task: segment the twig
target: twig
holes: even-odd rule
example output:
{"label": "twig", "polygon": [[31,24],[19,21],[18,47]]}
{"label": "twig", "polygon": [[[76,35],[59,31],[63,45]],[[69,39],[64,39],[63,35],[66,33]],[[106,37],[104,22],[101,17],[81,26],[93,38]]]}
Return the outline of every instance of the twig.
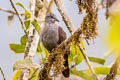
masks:
{"label": "twig", "polygon": [[30,80],[34,77],[35,73],[40,69],[39,68],[35,69],[35,70],[32,74],[28,80]]}
{"label": "twig", "polygon": [[87,45],[91,45],[90,44],[86,38],[85,40],[87,44]]}
{"label": "twig", "polygon": [[95,80],[99,80],[97,77],[97,76],[91,64],[90,63],[90,62],[84,50],[79,43],[79,48],[83,55],[88,66]]}
{"label": "twig", "polygon": [[115,62],[112,66],[109,74],[107,74],[107,76],[103,79],[106,80],[115,80],[115,78],[117,74],[117,72],[120,64],[119,60],[120,62],[120,56],[118,56]]}
{"label": "twig", "polygon": [[[27,58],[32,60],[36,52],[37,47],[39,39],[39,36],[37,32],[32,24],[30,24],[30,26],[27,31],[28,35],[27,36],[27,42],[25,48],[25,52],[24,59],[28,59]],[[30,21],[33,21],[35,16],[34,17],[35,10],[35,6],[36,0],[30,0],[30,10],[31,16]],[[22,69],[21,72],[21,77],[20,75],[19,80],[21,79],[24,80],[28,80],[29,78],[30,77],[26,77],[30,75],[29,72],[31,71],[28,69]]]}
{"label": "twig", "polygon": [[3,77],[3,80],[6,80],[4,73],[1,67],[0,66],[0,70]]}
{"label": "twig", "polygon": [[66,26],[70,32],[71,33],[75,30],[72,24],[72,23],[69,18],[65,10],[64,11],[64,7],[62,1],[63,0],[54,0],[58,10],[60,13],[62,17],[64,22],[65,22]]}
{"label": "twig", "polygon": [[96,11],[97,13],[99,9],[105,8],[104,1],[106,0],[101,0],[101,2],[96,5],[98,5],[96,9]]}
{"label": "twig", "polygon": [[[5,8],[0,8],[0,10],[11,14],[16,15],[17,15],[16,12],[13,11]],[[25,15],[23,14],[25,13],[20,13],[21,16]]]}
{"label": "twig", "polygon": [[23,29],[26,35],[27,38],[27,34],[26,29],[23,22],[21,17],[14,4],[13,0],[10,0],[10,2],[17,15],[19,19]]}

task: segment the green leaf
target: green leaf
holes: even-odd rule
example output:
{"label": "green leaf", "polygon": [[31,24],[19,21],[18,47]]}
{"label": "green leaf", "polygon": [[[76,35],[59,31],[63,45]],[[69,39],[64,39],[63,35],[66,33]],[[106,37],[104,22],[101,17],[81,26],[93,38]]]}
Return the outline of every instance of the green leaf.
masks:
{"label": "green leaf", "polygon": [[28,20],[31,16],[30,12],[26,9],[25,10],[25,15]]}
{"label": "green leaf", "polygon": [[[28,80],[38,80],[38,74],[39,74],[39,71],[37,71],[35,72],[35,70],[33,69],[30,70],[30,76],[32,76],[32,78]],[[33,73],[34,75],[32,75]],[[34,72],[35,72],[35,73]]]}
{"label": "green leaf", "polygon": [[[37,80],[38,77],[38,71],[35,72],[35,70],[34,69],[30,69],[30,76],[32,76],[32,78],[30,80]],[[19,76],[20,76],[21,70],[19,69],[14,74],[14,75],[13,75],[12,80],[19,80]],[[34,75],[32,75],[34,73]],[[35,72],[35,73],[34,72]]]}
{"label": "green leaf", "polygon": [[70,46],[70,53],[73,58],[76,54],[76,46],[73,41],[72,43],[71,41]]}
{"label": "green leaf", "polygon": [[17,2],[16,5],[18,5],[24,9],[26,8],[23,6],[24,5],[19,2]]}
{"label": "green leaf", "polygon": [[[94,67],[94,70],[96,74],[100,74],[104,75],[109,73],[110,71],[110,67],[106,67],[102,66],[103,67]],[[88,69],[84,71],[88,72],[86,73],[90,73],[92,72]]]}
{"label": "green leaf", "polygon": [[75,63],[75,65],[77,65],[81,63],[83,59],[82,60],[80,55],[77,55],[77,56],[73,58],[73,60]]}
{"label": "green leaf", "polygon": [[27,69],[25,68],[29,69],[33,69],[31,68],[35,69],[40,68],[40,65],[36,64],[33,63],[31,59],[22,59],[24,60],[19,60],[14,63],[13,66],[13,70],[22,69]]}
{"label": "green leaf", "polygon": [[98,74],[108,74],[110,71],[110,67],[95,67],[94,69],[97,75]]}
{"label": "green leaf", "polygon": [[[21,38],[20,43],[21,41],[21,45],[26,45],[27,39],[26,41],[26,36],[24,34]],[[40,39],[37,47],[37,53],[41,53],[42,51],[40,44]]]}
{"label": "green leaf", "polygon": [[[100,67],[94,67],[94,70],[96,74],[100,74],[105,75],[109,73],[111,68],[111,67],[102,66]],[[86,70],[87,73],[91,73],[89,69]],[[120,70],[118,70],[117,74],[120,75]]]}
{"label": "green leaf", "polygon": [[46,62],[46,58],[42,58],[43,63],[45,63]]}
{"label": "green leaf", "polygon": [[25,45],[16,44],[12,43],[14,44],[9,44],[10,49],[16,53],[24,53]]}
{"label": "green leaf", "polygon": [[49,55],[49,53],[45,47],[43,50],[43,51],[45,54],[47,58]]}
{"label": "green leaf", "polygon": [[76,65],[81,63],[84,58],[78,46],[73,42],[71,42],[70,49],[71,59],[70,57],[69,61],[74,61],[74,62]]}
{"label": "green leaf", "polygon": [[39,35],[40,33],[40,28],[39,24],[35,21],[33,21],[31,22],[33,26],[34,26],[38,33]]}
{"label": "green leaf", "polygon": [[90,61],[98,63],[104,65],[105,61],[105,60],[100,58],[94,57],[88,57]]}
{"label": "green leaf", "polygon": [[[91,72],[89,69],[88,69],[84,71],[79,70],[81,71],[79,71],[75,69],[71,69],[71,73],[85,79],[86,80],[92,80],[92,76],[90,76]],[[104,75],[108,74],[110,71],[111,67],[107,67],[103,66],[101,67],[94,67],[94,69],[95,73],[99,75],[99,74]],[[120,70],[118,70],[117,74],[120,75]]]}
{"label": "green leaf", "polygon": [[31,16],[30,13],[23,5],[24,4],[22,4],[18,2],[15,4],[18,5],[24,9],[25,15],[28,20]]}
{"label": "green leaf", "polygon": [[25,20],[24,23],[27,31],[28,27],[29,29],[30,24],[30,20]]}
{"label": "green leaf", "polygon": [[45,58],[47,58],[49,56],[49,52],[47,50],[42,44],[41,42],[40,45],[40,46],[42,50],[42,54],[43,52],[45,54]]}
{"label": "green leaf", "polygon": [[26,45],[26,40],[27,42],[26,37],[24,34],[23,36],[22,36],[20,41],[22,45]]}
{"label": "green leaf", "polygon": [[37,48],[37,52],[39,53],[43,52],[42,51],[40,44],[40,40],[39,40]]}
{"label": "green leaf", "polygon": [[14,74],[12,78],[12,80],[18,80],[21,72],[20,68],[19,70],[17,70]]}
{"label": "green leaf", "polygon": [[79,71],[75,69],[70,69],[70,71],[71,73],[80,77],[86,80],[94,80],[93,77],[82,71]]}

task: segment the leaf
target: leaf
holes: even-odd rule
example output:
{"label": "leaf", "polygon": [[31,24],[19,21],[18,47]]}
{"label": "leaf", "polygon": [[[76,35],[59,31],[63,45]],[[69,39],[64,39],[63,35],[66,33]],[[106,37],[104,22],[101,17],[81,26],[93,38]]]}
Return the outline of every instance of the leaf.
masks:
{"label": "leaf", "polygon": [[26,45],[26,43],[27,39],[26,41],[26,37],[27,36],[23,35],[20,40],[20,41],[22,45]]}
{"label": "leaf", "polygon": [[30,20],[25,20],[24,23],[27,31],[28,27],[29,29],[30,24]]}
{"label": "leaf", "polygon": [[105,60],[100,58],[94,57],[88,57],[90,61],[98,63],[104,65],[105,61]]}
{"label": "leaf", "polygon": [[[70,69],[71,73],[85,79],[86,80],[92,80],[93,79],[91,75],[90,77],[91,71],[88,69],[83,71],[81,70],[79,71],[75,69],[71,69],[71,71]],[[98,74],[105,75],[109,73],[111,68],[110,67],[106,67],[102,66],[103,67],[94,67],[94,70],[96,74]],[[117,74],[120,75],[120,70],[118,70]]]}
{"label": "leaf", "polygon": [[[37,80],[38,77],[38,73],[39,73],[38,71],[35,72],[35,69],[32,69],[30,70],[30,76],[32,76],[32,78],[28,80]],[[34,75],[32,75],[34,73]],[[34,72],[35,72],[35,73]]]}
{"label": "leaf", "polygon": [[34,26],[38,33],[39,35],[40,33],[40,28],[39,24],[35,21],[33,21],[31,22],[33,26]]}
{"label": "leaf", "polygon": [[25,10],[25,15],[28,20],[31,16],[30,12],[26,9]]}
{"label": "leaf", "polygon": [[114,53],[114,49],[112,48],[110,49],[106,52],[104,54],[104,58],[108,57],[109,56]]}
{"label": "leaf", "polygon": [[13,70],[22,69],[27,69],[25,68],[29,69],[33,69],[31,68],[35,69],[40,68],[40,65],[36,64],[34,64],[33,65],[32,60],[28,59],[22,59],[24,60],[19,60],[14,63],[13,66]]}
{"label": "leaf", "polygon": [[40,45],[42,52],[43,53],[45,54],[45,58],[47,58],[49,56],[49,52],[47,50],[42,44],[41,42]]}
{"label": "leaf", "polygon": [[74,42],[71,42],[70,45],[70,53],[73,58],[76,54],[76,46]]}
{"label": "leaf", "polygon": [[[94,70],[96,74],[100,74],[104,75],[109,73],[110,71],[110,67],[106,67],[102,66],[103,67],[94,67]],[[87,73],[91,73],[91,72],[88,68],[86,71]]]}
{"label": "leaf", "polygon": [[19,2],[17,2],[16,5],[18,5],[24,9],[26,8]]}
{"label": "leaf", "polygon": [[120,12],[116,13],[115,13],[110,16],[109,22],[109,26],[107,30],[108,30],[106,34],[106,42],[109,48],[112,49],[110,48],[114,49],[114,52],[119,54],[120,50],[120,36],[119,38],[120,32],[120,26],[119,28],[120,24]]}
{"label": "leaf", "polygon": [[82,60],[80,55],[77,55],[77,56],[73,58],[73,60],[75,63],[75,65],[77,65],[81,63],[83,59],[82,57]]}
{"label": "leaf", "polygon": [[[21,38],[20,43],[21,41],[21,45],[26,45],[27,39],[26,41],[26,36],[24,34]],[[37,53],[41,53],[42,51],[40,44],[40,39],[37,47]]]}
{"label": "leaf", "polygon": [[18,5],[24,9],[25,15],[28,20],[31,16],[30,13],[23,5],[24,4],[22,4],[18,2],[15,4]]}
{"label": "leaf", "polygon": [[[71,45],[70,45],[70,54],[71,54],[71,59],[69,59],[69,61],[74,61],[75,64],[77,65],[77,64],[80,64],[84,58],[79,48],[74,42],[71,42]],[[72,60],[71,60],[72,59]]]}
{"label": "leaf", "polygon": [[14,74],[12,78],[12,80],[18,80],[21,70],[19,70],[21,69],[17,70]]}
{"label": "leaf", "polygon": [[14,15],[10,15],[8,16],[8,20],[7,23],[8,21],[8,26],[10,26],[14,18]]}
{"label": "leaf", "polygon": [[[14,74],[12,78],[12,80],[18,80],[19,76],[20,76],[21,70],[19,68]],[[38,71],[36,72],[35,73],[30,80],[37,80],[38,75]],[[35,70],[34,69],[30,69],[30,77],[34,72]]]}
{"label": "leaf", "polygon": [[79,71],[75,69],[70,69],[70,71],[71,73],[80,77],[86,80],[94,80],[93,77],[82,71]]}
{"label": "leaf", "polygon": [[16,44],[12,43],[13,44],[9,44],[10,49],[16,53],[24,53],[25,45]]}
{"label": "leaf", "polygon": [[[94,70],[96,74],[100,74],[105,75],[109,73],[111,68],[111,67],[102,66],[100,67],[94,67]],[[87,73],[91,73],[91,72],[88,68],[86,71]],[[120,75],[120,70],[118,70],[117,74]]]}
{"label": "leaf", "polygon": [[94,69],[97,75],[98,74],[108,74],[110,72],[110,68],[108,67],[95,67]]}
{"label": "leaf", "polygon": [[46,58],[42,58],[43,63],[45,63],[46,62]]}
{"label": "leaf", "polygon": [[40,40],[39,40],[37,48],[37,52],[39,53],[43,52],[42,51],[40,44]]}

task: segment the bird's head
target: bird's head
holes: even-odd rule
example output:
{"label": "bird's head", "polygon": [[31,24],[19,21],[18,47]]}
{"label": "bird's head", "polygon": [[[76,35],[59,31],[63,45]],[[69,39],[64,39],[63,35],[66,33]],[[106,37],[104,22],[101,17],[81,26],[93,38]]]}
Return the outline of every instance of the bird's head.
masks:
{"label": "bird's head", "polygon": [[59,21],[56,16],[56,15],[52,13],[48,13],[45,18],[45,22],[51,23],[55,23],[56,21],[59,22]]}

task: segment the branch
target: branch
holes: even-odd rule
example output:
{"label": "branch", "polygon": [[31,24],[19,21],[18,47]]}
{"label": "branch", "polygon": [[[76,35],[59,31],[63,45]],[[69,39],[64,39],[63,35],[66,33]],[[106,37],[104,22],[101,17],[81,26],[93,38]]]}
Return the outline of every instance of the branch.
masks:
{"label": "branch", "polygon": [[[1,11],[9,13],[15,15],[17,15],[16,12],[13,11],[5,8],[0,8]],[[20,13],[21,16],[25,15],[23,14],[25,13]]]}
{"label": "branch", "polygon": [[[37,22],[38,24],[39,22],[40,27],[43,27],[44,23],[44,20],[47,12],[47,8],[49,5],[49,3],[45,0],[32,0],[28,1],[30,2],[30,7],[31,17],[30,21],[36,20]],[[37,32],[32,24],[30,24],[30,26],[28,30],[28,40],[26,44],[25,53],[24,58],[26,59],[27,58],[32,59],[34,56],[35,55],[39,40],[39,36],[38,32]],[[21,72],[22,78],[23,79],[27,79],[28,80],[29,77],[25,78],[27,77],[25,76],[30,74],[27,72],[31,71],[27,69],[23,70],[22,71],[24,72]]]}
{"label": "branch", "polygon": [[[64,7],[62,1],[63,0],[54,0],[58,10],[60,13],[62,17],[64,22],[66,25],[66,26],[70,32],[71,33],[75,30],[72,24],[72,23],[67,15],[66,10],[65,12]],[[92,66],[91,64],[90,66],[90,62],[86,54],[85,53],[85,52],[79,44],[80,49],[82,53],[89,68],[93,75],[93,78],[94,76],[96,80],[98,80],[97,75],[96,75]]]}
{"label": "branch", "polygon": [[35,70],[32,74],[28,80],[31,80],[35,75],[35,73],[40,69],[39,68],[35,69]]}
{"label": "branch", "polygon": [[[39,40],[39,36],[37,32],[32,24],[30,24],[30,26],[27,32],[28,34],[28,40],[26,44],[25,51],[24,59],[25,58],[27,58],[32,59],[34,56],[36,52],[37,46]],[[35,6],[36,0],[32,0],[28,1],[30,2],[30,10],[31,16],[30,21],[32,22],[34,20],[35,16],[34,17],[35,10]]]}
{"label": "branch", "polygon": [[62,17],[64,22],[66,25],[66,26],[70,32],[71,33],[75,30],[72,24],[72,23],[69,18],[65,10],[64,11],[64,7],[62,1],[63,0],[54,0],[58,10],[60,13]]}
{"label": "branch", "polygon": [[19,19],[23,29],[25,34],[26,34],[26,38],[27,36],[27,34],[26,29],[23,22],[21,17],[14,4],[13,0],[10,0],[10,2],[17,15]]}
{"label": "branch", "polygon": [[97,77],[97,76],[92,66],[91,65],[89,60],[84,50],[79,43],[79,48],[82,53],[82,55],[83,55],[88,66],[95,80],[99,80]]}
{"label": "branch", "polygon": [[118,56],[115,62],[112,66],[109,74],[107,74],[107,76],[103,79],[106,80],[115,80],[115,78],[117,74],[118,69],[119,69],[120,64],[119,60],[120,62],[120,56]]}
{"label": "branch", "polygon": [[3,80],[6,80],[4,73],[1,67],[0,66],[0,70],[3,77]]}
{"label": "branch", "polygon": [[[30,24],[30,26],[27,32],[28,33],[27,37],[27,41],[25,49],[25,53],[24,58],[26,59],[27,58],[32,60],[32,59],[34,56],[36,52],[37,47],[39,39],[39,36],[37,32],[32,24]],[[30,70],[28,69],[22,69],[20,75],[19,80],[29,80],[29,76],[28,78]],[[30,8],[31,16],[30,21],[33,21],[34,20],[35,6],[36,0],[30,0]]]}

